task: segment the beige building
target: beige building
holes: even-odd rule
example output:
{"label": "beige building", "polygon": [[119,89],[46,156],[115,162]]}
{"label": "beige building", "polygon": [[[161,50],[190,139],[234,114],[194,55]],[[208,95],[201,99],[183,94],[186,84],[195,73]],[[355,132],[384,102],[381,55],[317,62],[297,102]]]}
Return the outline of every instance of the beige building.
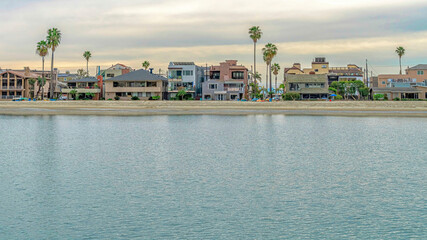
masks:
{"label": "beige building", "polygon": [[133,97],[137,97],[142,100],[148,100],[154,97],[160,97],[160,100],[167,99],[167,90],[168,82],[167,78],[154,74],[142,69],[141,70],[133,71],[126,74],[104,80],[105,88],[105,99],[114,99],[116,96],[120,98],[120,100],[129,100]]}
{"label": "beige building", "polygon": [[405,71],[406,73],[401,75],[399,74],[380,74],[377,79],[373,79],[377,82],[373,82],[373,86],[378,86],[376,87],[382,88],[389,87],[393,85],[397,85],[401,83],[427,83],[427,64],[419,64],[413,67],[409,68],[408,67]]}
{"label": "beige building", "polygon": [[298,93],[301,95],[301,99],[321,99],[329,97],[329,90],[328,79],[327,74],[286,74],[285,76],[287,80],[286,83],[286,93]]}
{"label": "beige building", "polygon": [[129,73],[129,72],[133,71],[133,69],[123,64],[118,63],[114,65],[113,64],[110,68],[103,70],[101,70],[99,75],[101,75],[102,76],[104,80],[107,79],[119,76],[125,74]]}
{"label": "beige building", "polygon": [[[7,70],[1,73],[0,74],[0,81],[1,83],[0,88],[1,100],[7,100],[19,98],[31,98],[35,97],[39,88],[37,81],[35,81],[34,85],[29,85],[29,80],[32,79],[36,80],[43,75],[42,74],[31,70],[27,67],[23,70]],[[46,82],[44,88],[45,98],[48,92],[49,82]],[[41,90],[39,96],[41,96]]]}
{"label": "beige building", "polygon": [[371,88],[371,95],[372,99],[375,94],[383,94],[387,96],[388,100],[392,100],[396,98],[405,99],[427,99],[427,86],[414,86],[412,87],[387,87],[379,88],[375,87]]}

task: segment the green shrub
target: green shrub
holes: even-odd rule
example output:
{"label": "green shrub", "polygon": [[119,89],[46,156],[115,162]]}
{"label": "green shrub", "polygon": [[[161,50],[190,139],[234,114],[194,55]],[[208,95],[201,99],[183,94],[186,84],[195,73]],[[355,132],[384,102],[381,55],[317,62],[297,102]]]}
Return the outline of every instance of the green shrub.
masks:
{"label": "green shrub", "polygon": [[388,100],[388,95],[386,94],[384,94],[384,100]]}
{"label": "green shrub", "polygon": [[189,100],[191,101],[195,99],[191,97],[186,100]]}
{"label": "green shrub", "polygon": [[334,87],[329,87],[329,89],[327,90],[334,92],[336,94],[337,93],[337,89],[333,88]]}
{"label": "green shrub", "polygon": [[111,101],[113,99],[109,98],[108,101]]}
{"label": "green shrub", "polygon": [[397,97],[392,100],[396,101],[400,101],[400,99],[401,98]]}
{"label": "green shrub", "polygon": [[378,101],[379,100],[383,100],[384,98],[384,94],[375,94],[374,96],[374,100]]}
{"label": "green shrub", "polygon": [[283,95],[283,99],[287,101],[296,100],[300,100],[300,94],[298,93],[286,93]]}
{"label": "green shrub", "polygon": [[116,100],[120,100],[120,97],[119,96],[115,96],[114,99]]}
{"label": "green shrub", "polygon": [[334,100],[341,100],[344,98],[340,95],[338,95],[334,97]]}
{"label": "green shrub", "polygon": [[139,97],[135,96],[132,96],[131,100],[140,100]]}
{"label": "green shrub", "polygon": [[149,99],[154,100],[160,100],[160,96],[153,96]]}

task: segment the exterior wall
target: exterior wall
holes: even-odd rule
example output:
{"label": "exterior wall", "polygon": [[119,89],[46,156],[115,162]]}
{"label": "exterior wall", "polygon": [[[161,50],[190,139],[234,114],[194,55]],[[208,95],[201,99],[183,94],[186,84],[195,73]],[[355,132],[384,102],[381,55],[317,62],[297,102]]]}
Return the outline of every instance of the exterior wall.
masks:
{"label": "exterior wall", "polygon": [[[114,82],[112,81],[105,81],[105,99],[114,99],[114,98],[117,94],[118,93],[123,94],[123,93],[127,95],[128,96],[123,96],[119,99],[124,100],[130,100],[132,96],[132,93],[143,93],[144,95],[148,93],[152,96],[160,96],[160,100],[164,100],[164,93],[166,92],[167,88],[167,87],[163,81],[159,80],[157,81],[147,81],[150,82],[156,82],[158,86],[154,87],[114,87]],[[133,82],[148,82],[146,81],[118,81],[122,83]],[[143,96],[139,97],[142,100],[147,100],[151,97],[146,97]],[[130,93],[130,96],[129,94],[125,93]]]}
{"label": "exterior wall", "polygon": [[[224,82],[229,81],[242,81],[242,82],[246,87],[248,84],[248,70],[246,67],[237,65],[237,60],[226,60],[225,62],[221,62],[219,66],[211,66],[210,68],[210,72],[220,72],[220,76],[218,80],[213,80],[208,81],[206,82],[216,81],[220,81]],[[243,79],[233,79],[233,72],[242,72],[243,74]],[[203,83],[203,96],[205,93],[205,83]],[[243,93],[245,97],[247,94],[247,89],[246,90],[245,88]]]}
{"label": "exterior wall", "polygon": [[[176,83],[192,83],[193,88],[189,89],[186,90],[194,96],[192,97],[201,96],[202,92],[202,86],[201,84],[203,80],[204,76],[204,72],[203,68],[196,65],[176,65],[170,64],[168,69],[169,71],[169,75],[168,77],[169,81],[169,85],[168,90],[170,93],[170,97],[174,96],[179,90],[179,89],[175,87]],[[172,70],[177,70],[182,71],[181,77],[179,78],[174,77],[170,74]],[[183,71],[192,71],[193,75],[185,75],[184,76]]]}
{"label": "exterior wall", "polygon": [[[408,70],[406,70],[408,78],[415,79],[416,79],[416,82],[422,82],[427,81],[427,69],[423,70],[406,69]],[[421,72],[423,72],[423,74],[421,75],[418,74],[419,70]]]}
{"label": "exterior wall", "polygon": [[[380,74],[382,75],[378,75],[378,84],[377,86],[380,88],[385,88],[390,80],[395,81],[412,81],[412,77],[411,79],[408,75],[390,74]],[[375,85],[377,84],[373,84]]]}
{"label": "exterior wall", "polygon": [[[243,98],[244,98],[244,94],[245,92],[242,86],[234,87],[227,87],[227,85],[243,85],[243,81],[224,82],[219,80],[209,80],[211,81],[204,82],[203,85],[203,90],[202,99],[207,100],[209,95],[210,100],[239,100]],[[218,87],[215,89],[211,89],[208,87],[212,84],[214,84]],[[220,97],[217,95],[222,95],[222,98],[218,98]]]}

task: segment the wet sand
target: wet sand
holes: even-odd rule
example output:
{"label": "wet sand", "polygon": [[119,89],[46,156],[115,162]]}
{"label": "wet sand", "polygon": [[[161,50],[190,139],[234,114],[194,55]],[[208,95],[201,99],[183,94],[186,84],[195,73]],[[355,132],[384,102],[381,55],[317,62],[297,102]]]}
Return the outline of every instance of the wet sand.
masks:
{"label": "wet sand", "polygon": [[46,101],[30,102],[22,102],[0,101],[0,115],[93,115],[116,116],[134,116],[157,115],[241,115],[264,114],[302,115],[349,116],[373,116],[396,117],[427,117],[427,101],[380,101],[376,102],[370,101],[337,101],[333,102],[321,101],[297,101],[275,102],[236,102],[214,101],[60,101],[50,102]]}

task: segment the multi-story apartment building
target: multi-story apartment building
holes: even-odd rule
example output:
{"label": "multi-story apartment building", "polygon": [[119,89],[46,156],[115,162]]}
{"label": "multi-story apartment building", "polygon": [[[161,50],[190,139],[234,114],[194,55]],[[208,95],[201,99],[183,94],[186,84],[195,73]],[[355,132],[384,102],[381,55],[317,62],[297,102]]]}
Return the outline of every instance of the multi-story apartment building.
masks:
{"label": "multi-story apartment building", "polygon": [[185,89],[187,93],[192,95],[193,98],[200,98],[202,94],[202,84],[205,78],[204,73],[204,68],[196,65],[192,62],[170,62],[168,69],[168,88],[169,98],[177,97],[175,96],[181,89]]}
{"label": "multi-story apartment building", "polygon": [[142,70],[132,71],[126,74],[104,80],[105,90],[105,99],[113,99],[118,96],[122,100],[129,100],[133,97],[137,97],[143,100],[148,100],[154,97],[160,97],[160,100],[167,99],[167,93],[168,79],[159,75],[153,74],[148,71],[140,69]]}
{"label": "multi-story apartment building", "polygon": [[285,74],[286,82],[286,92],[291,93],[298,93],[301,95],[301,99],[321,99],[326,98],[329,96],[328,74]]}
{"label": "multi-story apartment building", "polygon": [[71,73],[67,71],[66,73],[58,73],[58,81],[61,82],[66,82],[70,80],[76,79],[79,76],[76,74],[71,74]]}
{"label": "multi-story apartment building", "polygon": [[415,86],[418,82],[419,83],[427,82],[427,64],[419,64],[413,67],[405,69],[405,74],[399,75],[401,74],[380,74],[377,79],[374,80],[378,81],[372,84],[380,88],[388,87],[392,87],[393,85],[397,85],[400,83],[411,83]]}
{"label": "multi-story apartment building", "polygon": [[111,66],[110,68],[103,70],[101,70],[98,74],[102,76],[104,80],[122,75],[126,74],[134,70],[132,68],[122,64],[118,63],[116,64]]}
{"label": "multi-story apartment building", "polygon": [[[22,98],[20,97],[30,98],[35,97],[38,91],[39,87],[37,80],[33,85],[28,84],[30,79],[36,80],[43,75],[40,73],[35,71],[31,71],[27,66],[24,70],[6,70],[0,73],[0,80],[1,84],[0,87],[1,99],[5,100],[7,99]],[[48,91],[49,83],[47,82],[44,87],[44,92],[46,97]]]}
{"label": "multi-story apartment building", "polygon": [[291,68],[285,68],[284,73],[289,75],[294,74],[292,75],[299,74],[327,74],[328,78],[328,84],[330,84],[334,81],[352,81],[359,80],[363,81],[363,75],[364,77],[363,69],[354,64],[349,64],[345,67],[331,67],[324,57],[316,57],[312,62],[311,68],[306,68],[302,69],[300,63],[294,63]]}
{"label": "multi-story apartment building", "polygon": [[237,60],[227,60],[223,62],[218,66],[211,66],[209,69],[209,80],[202,84],[203,100],[240,100],[246,98],[247,94],[248,74],[248,69],[241,65],[237,65]]}
{"label": "multi-story apartment building", "polygon": [[100,81],[97,79],[93,77],[87,77],[85,78],[68,80],[67,83],[66,81],[67,87],[61,88],[63,97],[67,99],[77,98],[80,99],[87,98],[95,100],[99,100],[101,96],[101,88],[99,87]]}

